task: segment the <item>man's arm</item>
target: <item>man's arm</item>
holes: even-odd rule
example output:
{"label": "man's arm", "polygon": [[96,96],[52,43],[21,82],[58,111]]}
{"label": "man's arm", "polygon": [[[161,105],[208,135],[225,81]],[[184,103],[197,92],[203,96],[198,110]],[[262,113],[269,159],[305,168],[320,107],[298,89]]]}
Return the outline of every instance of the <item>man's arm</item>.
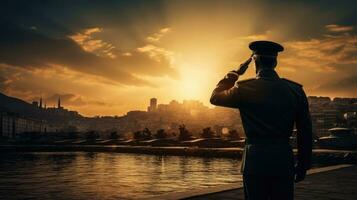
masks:
{"label": "man's arm", "polygon": [[222,106],[236,108],[236,103],[234,99],[234,93],[236,93],[237,88],[235,87],[234,86],[239,77],[238,73],[231,71],[221,80],[219,82],[216,87],[213,91],[210,100],[211,104],[219,106]]}
{"label": "man's arm", "polygon": [[214,89],[210,99],[211,104],[219,106],[237,108],[237,102],[235,99],[237,93],[238,87],[234,86],[240,75],[244,74],[252,60],[252,55],[251,57],[241,64],[238,70],[229,72],[222,80],[220,80],[215,89]]}
{"label": "man's arm", "polygon": [[296,118],[297,138],[297,146],[298,150],[297,161],[297,165],[296,169],[297,173],[296,182],[303,180],[307,170],[310,169],[311,165],[312,149],[312,126],[308,103],[307,98],[303,90],[302,89],[302,94],[300,104]]}

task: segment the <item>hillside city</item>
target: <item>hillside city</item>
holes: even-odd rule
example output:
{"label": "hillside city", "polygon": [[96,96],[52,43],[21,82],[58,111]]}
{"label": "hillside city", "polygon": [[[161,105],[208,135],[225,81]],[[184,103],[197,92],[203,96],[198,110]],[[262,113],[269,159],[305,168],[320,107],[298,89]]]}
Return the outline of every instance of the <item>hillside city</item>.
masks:
{"label": "hillside city", "polygon": [[[193,100],[185,100],[181,103],[173,99],[169,104],[160,104],[156,98],[151,98],[146,111],[135,110],[131,111],[122,116],[108,116],[86,117],[81,116],[78,112],[65,109],[61,103],[60,98],[56,107],[47,107],[42,105],[42,99],[35,101],[30,104],[24,102],[20,105],[26,109],[18,110],[14,109],[14,106],[5,107],[12,104],[3,104],[1,111],[1,119],[0,128],[2,137],[15,138],[21,134],[26,132],[47,133],[69,133],[73,132],[78,133],[95,132],[101,137],[110,137],[114,132],[122,137],[130,138],[134,137],[135,132],[149,130],[153,133],[163,129],[168,136],[176,136],[181,126],[184,126],[194,136],[198,136],[209,129],[216,136],[223,136],[228,134],[233,131],[243,138],[244,133],[238,109],[230,109],[219,107],[209,108],[199,101]],[[357,127],[357,98],[343,98],[337,97],[332,99],[328,97],[309,96],[308,98],[313,126],[313,131],[315,138],[329,135],[328,130],[335,127],[346,127],[355,130]],[[21,107],[16,106],[17,109]]]}

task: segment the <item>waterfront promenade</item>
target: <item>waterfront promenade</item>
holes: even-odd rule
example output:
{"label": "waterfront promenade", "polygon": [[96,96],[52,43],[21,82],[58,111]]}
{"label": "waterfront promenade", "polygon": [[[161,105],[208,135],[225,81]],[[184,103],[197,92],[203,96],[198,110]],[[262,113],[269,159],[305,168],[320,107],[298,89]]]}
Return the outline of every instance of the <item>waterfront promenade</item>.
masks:
{"label": "waterfront promenade", "polygon": [[[241,158],[243,150],[244,149],[239,147],[223,148],[212,148],[190,147],[175,146],[169,147],[138,146],[122,145],[15,145],[9,144],[1,145],[0,143],[0,151],[5,152],[76,152],[106,152],[129,153],[149,154],[158,155],[165,155],[188,156],[211,157]],[[317,159],[322,161],[325,160],[331,161],[333,160],[337,160],[344,161],[341,163],[356,163],[357,159],[357,150],[344,150],[322,149],[313,149],[313,155],[315,160]],[[294,149],[294,153],[296,154],[298,150]]]}
{"label": "waterfront promenade", "polygon": [[[295,185],[295,200],[301,200],[311,199],[318,200],[348,200],[357,199],[357,192],[356,188],[357,184],[357,165],[336,165],[338,166],[333,166],[314,169],[309,171],[308,175],[304,181]],[[242,185],[230,185],[214,188],[207,188],[205,192],[204,190],[198,191],[192,191],[184,193],[170,194],[161,198],[165,199],[175,199],[198,200],[214,200],[218,199],[227,200],[244,200],[244,194]]]}

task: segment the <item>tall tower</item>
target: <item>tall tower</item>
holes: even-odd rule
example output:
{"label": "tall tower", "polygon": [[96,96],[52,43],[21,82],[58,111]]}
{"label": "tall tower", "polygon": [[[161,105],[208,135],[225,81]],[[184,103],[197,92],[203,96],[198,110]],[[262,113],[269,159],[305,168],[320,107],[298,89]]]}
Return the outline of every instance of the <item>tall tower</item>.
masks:
{"label": "tall tower", "polygon": [[157,109],[157,99],[155,98],[151,98],[150,100],[150,104],[148,108],[149,113],[150,112],[158,110]]}
{"label": "tall tower", "polygon": [[58,98],[58,109],[62,108],[61,107],[61,104],[60,95]]}
{"label": "tall tower", "polygon": [[42,96],[40,99],[39,108],[42,108]]}

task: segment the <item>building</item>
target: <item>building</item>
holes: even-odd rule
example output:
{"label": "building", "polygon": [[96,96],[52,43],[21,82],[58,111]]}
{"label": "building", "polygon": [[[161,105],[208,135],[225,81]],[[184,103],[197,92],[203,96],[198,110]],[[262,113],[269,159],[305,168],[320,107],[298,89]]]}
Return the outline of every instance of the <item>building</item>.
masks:
{"label": "building", "polygon": [[39,108],[42,108],[42,96],[40,99]]}
{"label": "building", "polygon": [[58,97],[58,101],[57,106],[58,109],[62,109],[63,107],[61,105],[61,101],[60,97]]}
{"label": "building", "polygon": [[150,104],[147,109],[148,112],[153,112],[157,110],[157,99],[155,98],[151,98],[150,100]]}
{"label": "building", "polygon": [[334,104],[335,103],[342,104],[352,104],[357,103],[357,98],[347,98],[337,97],[333,99]]}
{"label": "building", "polygon": [[38,107],[39,105],[40,104],[36,101],[33,101],[32,104],[34,107]]}
{"label": "building", "polygon": [[331,103],[331,99],[330,97],[314,96],[308,96],[308,100],[309,104],[317,104],[321,105],[326,104],[324,105]]}
{"label": "building", "polygon": [[[328,97],[323,97],[309,96],[308,99],[312,121],[313,127],[313,131],[316,137],[328,136],[329,134],[328,130],[338,125],[346,123],[346,119],[344,119],[344,114],[347,113],[356,112],[357,110],[356,98],[343,98],[337,97],[332,100]],[[350,126],[353,127],[353,121]]]}
{"label": "building", "polygon": [[311,117],[312,121],[313,131],[316,137],[319,137],[326,136],[329,134],[328,130],[336,126],[336,122],[338,113],[337,110],[330,109],[326,109],[319,112],[311,112]]}
{"label": "building", "polygon": [[14,114],[10,114],[5,112],[1,112],[3,113],[0,113],[0,137],[9,138],[16,138],[19,134],[33,132],[42,133],[46,132],[47,128],[47,123],[43,120],[32,119],[19,116]]}

